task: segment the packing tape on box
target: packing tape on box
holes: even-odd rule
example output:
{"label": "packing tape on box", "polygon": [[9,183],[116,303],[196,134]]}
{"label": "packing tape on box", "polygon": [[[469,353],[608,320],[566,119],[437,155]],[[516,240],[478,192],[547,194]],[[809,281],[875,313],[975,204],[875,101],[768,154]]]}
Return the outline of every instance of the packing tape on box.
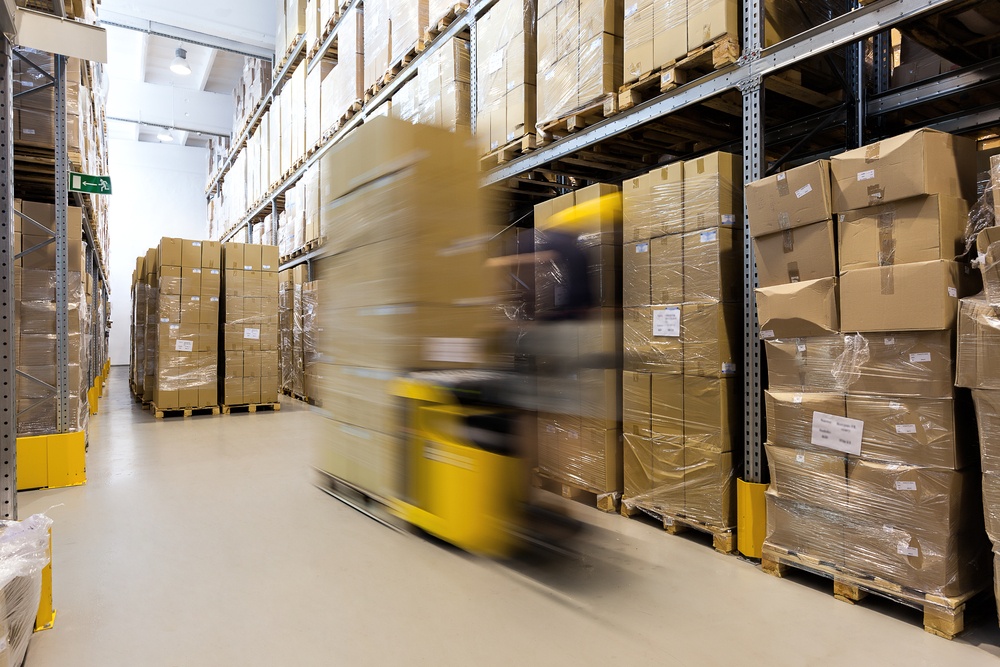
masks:
{"label": "packing tape on box", "polygon": [[865,159],[866,163],[876,162],[880,157],[880,142],[876,142],[865,147],[866,148]]}
{"label": "packing tape on box", "polygon": [[895,207],[890,205],[882,212],[878,214],[877,226],[879,239],[878,260],[879,266],[890,266],[894,265],[896,245],[894,236],[895,220]]}
{"label": "packing tape on box", "polygon": [[885,266],[880,268],[880,294],[888,296],[894,294],[894,270],[892,266]]}
{"label": "packing tape on box", "polygon": [[869,206],[875,206],[881,204],[884,200],[884,195],[885,191],[883,187],[877,184],[869,186],[868,187]]}
{"label": "packing tape on box", "polygon": [[777,186],[778,193],[779,197],[784,197],[790,195],[790,188],[787,179],[787,175],[784,173],[779,173],[776,178]]}

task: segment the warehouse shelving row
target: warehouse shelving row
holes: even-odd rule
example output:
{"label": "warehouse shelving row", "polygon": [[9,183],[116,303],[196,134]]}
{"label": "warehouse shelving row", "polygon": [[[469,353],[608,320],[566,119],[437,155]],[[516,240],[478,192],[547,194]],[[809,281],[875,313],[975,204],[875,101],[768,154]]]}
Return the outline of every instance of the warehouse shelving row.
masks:
{"label": "warehouse shelving row", "polygon": [[[829,4],[833,18],[764,49],[764,4],[756,0],[743,0],[742,53],[738,61],[671,90],[577,130],[484,172],[482,184],[503,193],[510,204],[510,221],[524,219],[534,203],[595,182],[618,182],[663,164],[723,149],[744,154],[744,181],[752,182],[790,162],[819,158],[908,129],[929,127],[962,134],[1000,124],[1000,63],[988,43],[961,42],[961,29],[950,30],[953,16],[981,4],[974,0],[880,0],[863,4],[854,0]],[[473,4],[328,139],[222,237],[227,240],[249,232],[268,213],[276,215],[284,193],[334,145],[367,118],[411,78],[425,58],[457,34],[470,39],[473,64],[476,60],[476,21],[494,2],[482,0]],[[745,480],[766,482],[763,447],[762,369],[754,293],[756,274],[751,240],[747,234],[744,249],[744,312]],[[958,70],[890,89],[891,32],[897,28],[957,43],[952,54]],[[811,89],[792,74],[821,72],[831,83],[823,90]],[[336,25],[309,64],[315,66],[336,41]],[[321,248],[287,261],[283,269],[310,262],[323,252]],[[476,117],[476,76],[472,77],[473,130]]]}

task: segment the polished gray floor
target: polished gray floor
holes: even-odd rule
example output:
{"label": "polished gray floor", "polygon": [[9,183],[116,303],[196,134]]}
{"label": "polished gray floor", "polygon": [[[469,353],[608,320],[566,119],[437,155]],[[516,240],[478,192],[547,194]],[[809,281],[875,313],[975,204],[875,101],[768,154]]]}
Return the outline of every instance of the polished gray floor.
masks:
{"label": "polished gray floor", "polygon": [[81,488],[21,493],[20,515],[47,510],[54,519],[54,584],[57,613],[56,629],[34,636],[27,662],[28,667],[73,666],[474,665],[655,665],[659,666],[804,665],[998,665],[1000,642],[995,613],[988,607],[966,638],[950,643],[922,631],[919,612],[871,598],[856,608],[834,600],[828,583],[804,575],[777,581],[749,563],[715,553],[702,539],[670,536],[650,525],[567,503],[590,527],[566,555],[501,564],[467,556],[419,537],[394,532],[314,489],[309,468],[312,440],[321,433],[321,419],[289,400],[280,412],[157,421],[129,400],[124,368],[114,368],[101,414],[94,420],[88,457],[89,484]]}

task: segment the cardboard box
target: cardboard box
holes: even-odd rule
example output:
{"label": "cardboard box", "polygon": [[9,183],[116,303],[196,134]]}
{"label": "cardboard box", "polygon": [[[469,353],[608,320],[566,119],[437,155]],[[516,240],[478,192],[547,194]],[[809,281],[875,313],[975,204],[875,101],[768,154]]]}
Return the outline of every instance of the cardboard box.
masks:
{"label": "cardboard box", "polygon": [[813,414],[817,412],[842,417],[846,416],[846,400],[844,394],[835,392],[825,393],[789,393],[765,390],[767,422],[767,439],[773,446],[797,449],[808,449],[816,451],[829,452],[828,448],[812,444],[812,434]]}
{"label": "cardboard box", "polygon": [[640,506],[648,507],[657,512],[676,515],[683,514],[685,502],[685,463],[684,454],[685,450],[682,438],[673,436],[653,436],[653,474],[652,489]]}
{"label": "cardboard box", "polygon": [[722,226],[741,227],[743,215],[743,187],[742,158],[731,154],[719,152],[684,162],[684,232],[692,232]]}
{"label": "cardboard box", "polygon": [[201,267],[204,269],[214,269],[218,270],[223,268],[221,259],[222,245],[219,241],[201,241]]}
{"label": "cardboard box", "polygon": [[[686,229],[685,222],[686,163],[678,161],[649,172],[649,214],[651,219],[648,225],[651,239],[667,234],[674,234],[692,230]],[[713,156],[709,156],[703,164],[707,168],[711,168]],[[694,160],[696,175],[699,163]]]}
{"label": "cardboard box", "polygon": [[[980,389],[976,389],[971,392],[973,396],[981,445],[982,469],[985,474],[1000,475],[1000,430],[1000,391]],[[1000,504],[993,506],[987,505],[987,507],[1000,507]],[[993,512],[1000,515],[1000,511]]]}
{"label": "cardboard box", "polygon": [[842,273],[852,270],[935,260],[951,260],[965,253],[965,229],[968,223],[968,205],[964,200],[940,195],[933,195],[904,200],[876,207],[854,211],[839,216],[838,227],[839,235],[840,269]]}
{"label": "cardboard box", "polygon": [[804,338],[765,341],[765,350],[767,362],[768,386],[772,391],[785,392],[831,392],[843,389],[839,372],[838,362],[845,350],[844,337],[835,335]]}
{"label": "cardboard box", "polygon": [[181,270],[181,294],[185,296],[200,296],[202,292],[202,269],[199,267],[183,267]]}
{"label": "cardboard box", "polygon": [[687,24],[688,4],[686,0],[655,0],[654,5],[653,30],[653,59],[657,66],[667,64],[684,57],[688,53]]}
{"label": "cardboard box", "polygon": [[977,389],[1000,389],[1000,319],[983,294],[961,299],[959,308],[957,328],[956,386]]}
{"label": "cardboard box", "polygon": [[685,303],[699,301],[741,301],[743,294],[743,237],[741,231],[730,228],[720,227],[683,235],[683,297]]}
{"label": "cardboard box", "polygon": [[685,448],[693,448],[717,452],[740,451],[741,447],[734,447],[734,437],[742,438],[742,405],[741,392],[742,380],[734,378],[710,378],[688,375],[684,375],[684,438]]}
{"label": "cardboard box", "polygon": [[950,330],[919,332],[894,332],[882,335],[854,336],[845,336],[845,344],[857,362],[847,369],[848,390],[851,394],[882,396],[909,396],[931,398],[948,398],[953,396],[953,336]]}
{"label": "cardboard box", "polygon": [[[1000,227],[988,227],[980,232],[976,237],[976,246],[980,271],[982,275],[985,294],[990,304],[994,307],[1000,307]],[[1000,181],[993,184],[994,192],[1000,191]],[[999,215],[996,220],[1000,220]]]}
{"label": "cardboard box", "polygon": [[746,203],[750,233],[755,238],[774,234],[791,229],[825,221],[832,220],[830,161],[820,160],[815,162],[764,178],[746,186]]}
{"label": "cardboard box", "polygon": [[[650,229],[650,174],[644,174],[637,177],[624,181],[622,187],[623,237],[625,243],[631,243],[645,241],[651,238]],[[536,204],[536,223],[538,209]]]}
{"label": "cardboard box", "polygon": [[771,479],[770,489],[778,496],[784,499],[807,504],[839,513],[846,512],[848,508],[847,456],[837,452],[827,451],[822,452],[811,449],[781,447],[768,443],[766,450]]}
{"label": "cardboard box", "polygon": [[646,495],[653,489],[653,462],[652,439],[651,435],[639,435],[626,431],[623,435],[623,481],[624,485],[623,498],[628,499]]}
{"label": "cardboard box", "polygon": [[683,373],[683,348],[681,322],[681,306],[677,306],[657,306],[639,309],[626,309],[626,319],[624,323],[626,348],[633,346],[632,355],[638,354],[638,367],[629,370],[643,370],[670,373]]}
{"label": "cardboard box", "polygon": [[181,242],[182,246],[181,255],[181,266],[187,268],[200,268],[202,265],[202,241],[182,239]]}
{"label": "cardboard box", "polygon": [[683,438],[685,425],[684,400],[684,384],[685,376],[677,374],[668,374],[656,373],[651,376],[650,413],[651,426],[654,437],[660,437]]}
{"label": "cardboard box", "polygon": [[183,266],[182,256],[183,250],[183,240],[175,238],[163,237],[160,242],[158,248],[157,267],[169,266]]}
{"label": "cardboard box", "polygon": [[655,238],[648,242],[649,249],[651,297],[653,303],[682,303],[684,299],[684,235],[668,235]]}
{"label": "cardboard box", "polygon": [[956,398],[914,398],[867,396],[847,396],[847,417],[864,422],[861,456],[866,459],[958,470],[977,461],[975,428],[969,429],[967,425],[974,424],[971,404],[966,393]]}
{"label": "cardboard box", "polygon": [[684,374],[707,377],[732,377],[737,375],[742,357],[742,309],[740,304],[723,304],[716,302],[686,303],[681,307]]}
{"label": "cardboard box", "polygon": [[737,472],[734,466],[734,456],[732,452],[719,452],[692,447],[685,445],[684,452],[684,500],[685,516],[705,524],[720,528],[736,527],[736,500],[735,496]]}
{"label": "cardboard box", "polygon": [[781,497],[769,488],[766,494],[767,520],[767,536],[765,544],[795,553],[809,556],[825,563],[829,563],[835,566],[843,566],[845,559],[845,526],[847,522],[844,514]]}
{"label": "cardboard box", "polygon": [[833,220],[827,220],[768,235],[759,236],[754,239],[755,255],[759,286],[766,287],[782,284],[816,280],[837,275],[837,254]]}
{"label": "cardboard box", "polygon": [[722,36],[728,35],[736,39],[739,34],[739,5],[737,0],[701,0],[697,2],[689,2],[687,23],[688,29],[688,49],[692,50],[702,45],[707,44]]}
{"label": "cardboard box", "polygon": [[244,255],[246,244],[229,242],[222,245],[222,260],[226,271],[243,271],[245,266]]}
{"label": "cardboard box", "polygon": [[840,331],[837,279],[832,277],[809,281],[758,288],[756,292],[760,334],[761,339],[823,336]]}
{"label": "cardboard box", "polygon": [[622,301],[624,307],[647,306],[651,304],[651,252],[650,243],[646,241],[626,244],[623,249],[623,282]]}
{"label": "cardboard box", "polygon": [[874,332],[941,330],[955,326],[959,297],[964,296],[966,289],[963,278],[968,270],[953,261],[934,261],[849,271],[841,276],[841,296],[842,326],[845,331]]}
{"label": "cardboard box", "polygon": [[971,201],[975,199],[975,143],[971,140],[928,129],[921,129],[834,156],[831,161],[834,212],[840,213],[929,194],[942,194]]}
{"label": "cardboard box", "polygon": [[171,295],[178,296],[182,294],[183,290],[183,269],[179,266],[164,266],[160,269],[158,285],[159,292],[161,296]]}

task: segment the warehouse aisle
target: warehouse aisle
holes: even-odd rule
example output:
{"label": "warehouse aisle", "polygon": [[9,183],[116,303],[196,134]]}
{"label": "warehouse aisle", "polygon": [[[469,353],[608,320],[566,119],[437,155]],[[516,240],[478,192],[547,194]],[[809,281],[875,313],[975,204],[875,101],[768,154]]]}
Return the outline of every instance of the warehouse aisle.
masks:
{"label": "warehouse aisle", "polygon": [[990,619],[960,641],[948,642],[922,632],[917,612],[875,600],[855,608],[834,600],[827,584],[799,576],[788,582],[772,579],[745,562],[717,554],[698,540],[668,536],[648,525],[573,505],[573,511],[593,525],[574,548],[581,555],[507,566],[467,556],[415,536],[396,534],[311,487],[309,440],[320,420],[296,402],[286,401],[280,413],[158,421],[131,402],[123,369],[114,368],[100,416],[94,421],[88,461],[89,484],[81,488],[20,494],[20,515],[49,510],[54,519],[56,628],[33,638],[27,667],[78,665],[122,666],[227,665],[644,665],[675,666],[746,665],[995,665],[1000,651],[1000,632]]}

